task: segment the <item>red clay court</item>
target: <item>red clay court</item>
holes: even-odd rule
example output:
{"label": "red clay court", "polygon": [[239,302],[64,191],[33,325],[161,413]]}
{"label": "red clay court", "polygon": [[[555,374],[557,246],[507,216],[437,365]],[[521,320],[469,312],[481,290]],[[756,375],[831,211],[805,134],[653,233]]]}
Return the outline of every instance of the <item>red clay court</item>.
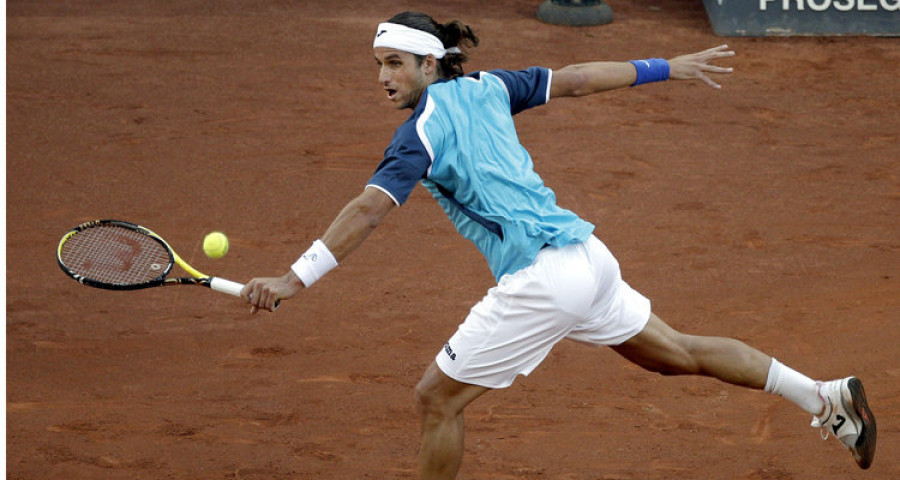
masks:
{"label": "red clay court", "polygon": [[[696,83],[646,85],[578,100],[562,99],[518,116],[519,136],[562,204],[597,225],[597,234],[619,258],[626,280],[650,298],[658,315],[687,332],[738,337],[817,379],[859,375],[879,424],[879,450],[872,468],[863,473],[835,440],[821,441],[806,415],[785,400],[699,378],[665,378],[630,365],[613,353],[565,341],[532,376],[478,399],[467,411],[466,453],[460,479],[583,480],[676,479],[827,480],[900,478],[900,315],[900,43],[893,37],[722,38],[714,35],[700,0],[609,0],[616,20],[607,26],[574,28],[542,24],[534,15],[540,0],[410,2],[406,1],[206,2],[11,1],[7,2],[7,479],[17,480],[74,479],[160,480],[413,479],[419,427],[411,392],[427,364],[493,282],[484,260],[422,188],[335,272],[273,313],[251,316],[238,300],[203,289],[177,288],[124,293],[83,288],[60,272],[53,255],[60,236],[79,222],[115,217],[152,227],[199,270],[235,280],[282,273],[364,186],[405,113],[390,109],[379,86],[370,44],[376,24],[405,9],[423,9],[442,22],[457,17],[474,27],[481,39],[467,70],[673,56],[727,43],[737,51],[719,92]],[[206,259],[200,248],[203,234],[221,229],[231,237],[231,252],[221,260]]]}

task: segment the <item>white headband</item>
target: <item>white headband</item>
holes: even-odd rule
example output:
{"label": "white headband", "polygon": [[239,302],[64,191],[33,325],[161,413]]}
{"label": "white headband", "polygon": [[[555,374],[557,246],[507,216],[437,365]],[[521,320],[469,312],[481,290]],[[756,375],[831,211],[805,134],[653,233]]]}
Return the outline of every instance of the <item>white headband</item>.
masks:
{"label": "white headband", "polygon": [[379,24],[372,48],[381,47],[391,48],[419,55],[433,54],[435,58],[440,59],[444,57],[446,53],[460,53],[459,48],[455,47],[445,49],[441,41],[435,36],[424,31],[397,24],[384,22]]}

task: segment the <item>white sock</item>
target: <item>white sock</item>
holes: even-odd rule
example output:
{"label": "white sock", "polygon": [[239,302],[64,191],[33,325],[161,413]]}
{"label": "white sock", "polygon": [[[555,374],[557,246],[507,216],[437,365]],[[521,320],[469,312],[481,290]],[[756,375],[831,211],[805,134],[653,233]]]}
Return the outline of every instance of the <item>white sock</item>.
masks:
{"label": "white sock", "polygon": [[765,391],[779,395],[794,403],[810,414],[817,415],[823,412],[825,405],[819,394],[816,382],[808,377],[782,364],[773,358],[769,369]]}

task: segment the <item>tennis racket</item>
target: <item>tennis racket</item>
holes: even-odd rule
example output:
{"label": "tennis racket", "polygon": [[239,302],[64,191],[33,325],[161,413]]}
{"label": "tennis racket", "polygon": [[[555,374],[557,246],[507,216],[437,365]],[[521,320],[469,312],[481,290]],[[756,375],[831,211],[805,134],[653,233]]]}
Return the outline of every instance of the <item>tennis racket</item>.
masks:
{"label": "tennis racket", "polygon": [[[133,290],[168,285],[198,285],[238,297],[244,285],[236,282],[203,274],[185,262],[168,244],[162,237],[142,226],[120,220],[95,220],[76,226],[64,235],[58,245],[58,263],[63,271],[81,284],[97,288],[115,290]],[[168,278],[175,264],[188,273],[190,277]]]}

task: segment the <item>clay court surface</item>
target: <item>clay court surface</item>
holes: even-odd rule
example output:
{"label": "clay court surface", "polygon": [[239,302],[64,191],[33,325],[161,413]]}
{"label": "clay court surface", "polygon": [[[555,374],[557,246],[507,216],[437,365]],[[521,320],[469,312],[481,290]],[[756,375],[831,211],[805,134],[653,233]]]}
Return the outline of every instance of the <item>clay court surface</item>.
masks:
{"label": "clay court surface", "polygon": [[[569,28],[542,24],[534,16],[539,0],[402,2],[386,1],[169,2],[10,1],[7,5],[7,479],[239,479],[414,479],[419,426],[412,402],[413,385],[459,323],[493,283],[485,262],[421,187],[340,269],[272,314],[251,315],[240,301],[205,289],[185,287],[125,293],[83,288],[59,271],[54,254],[59,237],[77,223],[98,218],[128,219],[156,229],[197,269],[240,281],[282,273],[364,186],[394,131],[409,113],[391,110],[379,85],[370,45],[376,24],[405,9],[423,9],[443,21],[457,16],[475,27],[482,40],[467,70],[672,56],[728,42],[738,53],[720,92],[695,83],[654,84],[579,100],[561,99],[518,116],[520,138],[561,203],[597,225],[597,233],[619,258],[626,280],[652,299],[657,314],[687,332],[738,337],[815,378],[861,376],[879,421],[879,450],[872,469],[863,473],[833,438],[824,443],[808,425],[810,417],[783,399],[698,378],[666,378],[634,368],[612,352],[564,341],[531,377],[479,399],[467,410],[466,454],[460,479],[743,479],[754,480],[900,478],[900,316],[900,83],[900,44],[896,38],[720,38],[713,34],[700,0],[610,1],[617,19],[604,27]],[[231,252],[221,260],[206,259],[199,246],[209,230],[223,230],[232,238]]]}

